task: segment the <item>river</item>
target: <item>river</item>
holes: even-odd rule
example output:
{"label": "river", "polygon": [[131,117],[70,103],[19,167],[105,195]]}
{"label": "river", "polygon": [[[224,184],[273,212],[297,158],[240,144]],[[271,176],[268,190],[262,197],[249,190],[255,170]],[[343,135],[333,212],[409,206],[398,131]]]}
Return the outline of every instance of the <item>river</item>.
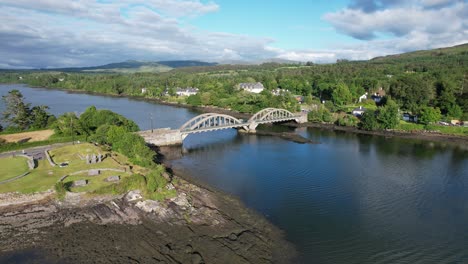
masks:
{"label": "river", "polygon": [[[297,248],[303,263],[468,263],[468,152],[456,146],[422,141],[299,128],[296,132],[321,144],[299,144],[274,137],[237,134],[236,130],[228,130],[191,135],[185,139],[183,157],[170,161],[173,167],[209,185],[239,197],[246,205],[261,213],[285,232],[286,236]],[[11,89],[19,89],[29,103],[49,105],[51,112],[57,115],[69,111],[83,112],[90,105],[114,111],[136,121],[141,129],[150,129],[152,113],[154,127],[178,127],[186,121],[199,113],[186,109],[133,99],[91,95],[27,87],[19,85],[0,85],[1,96]]]}

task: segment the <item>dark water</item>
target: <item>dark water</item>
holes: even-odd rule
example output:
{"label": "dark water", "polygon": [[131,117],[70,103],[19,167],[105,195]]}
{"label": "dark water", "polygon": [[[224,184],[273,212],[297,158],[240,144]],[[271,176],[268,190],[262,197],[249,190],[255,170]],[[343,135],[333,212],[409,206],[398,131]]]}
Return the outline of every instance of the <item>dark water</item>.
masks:
{"label": "dark water", "polygon": [[[462,149],[468,146],[452,146],[428,142],[359,135],[309,129],[301,129],[296,132],[322,144],[299,144],[268,136],[238,135],[234,129],[188,136],[184,143],[184,156],[172,162],[174,166],[211,185],[238,196],[249,206],[260,212],[285,231],[288,239],[296,245],[304,263],[468,263],[468,153]],[[113,110],[135,120],[143,128],[147,128],[147,116],[151,111],[160,127],[177,127],[196,113],[183,109],[127,99],[64,93],[59,91],[48,91],[22,87],[22,91],[29,101],[50,105],[52,111],[83,111],[85,107],[92,104]],[[0,86],[0,93],[4,93],[8,88]]]}

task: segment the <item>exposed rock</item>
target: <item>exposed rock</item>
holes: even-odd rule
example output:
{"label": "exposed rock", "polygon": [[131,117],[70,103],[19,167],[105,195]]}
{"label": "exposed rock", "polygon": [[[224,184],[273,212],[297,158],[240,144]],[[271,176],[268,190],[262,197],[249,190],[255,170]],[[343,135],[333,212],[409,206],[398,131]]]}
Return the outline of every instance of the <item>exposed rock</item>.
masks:
{"label": "exposed rock", "polygon": [[[292,247],[282,239],[281,233],[264,219],[244,208],[239,202],[181,181],[175,186],[176,190],[190,190],[190,197],[183,191],[175,198],[163,201],[146,200],[135,203],[129,201],[141,200],[141,193],[133,190],[122,197],[102,197],[90,198],[84,194],[67,193],[64,202],[47,202],[17,206],[0,207],[0,248],[2,252],[32,248],[39,249],[39,253],[52,259],[51,263],[273,263],[283,263],[292,262],[290,257],[294,251]],[[0,263],[5,260],[0,254]],[[41,256],[34,256],[34,259],[41,259]]]}
{"label": "exposed rock", "polygon": [[191,205],[187,198],[187,194],[183,192],[179,192],[177,196],[173,198],[169,199],[177,205],[183,209],[187,209],[192,206]]}
{"label": "exposed rock", "polygon": [[142,200],[143,198],[140,190],[131,190],[133,191],[129,191],[125,196],[125,200],[128,202],[132,202]]}
{"label": "exposed rock", "polygon": [[173,184],[171,183],[170,183],[166,185],[166,189],[169,190],[174,190],[175,188]]}
{"label": "exposed rock", "polygon": [[103,181],[110,182],[115,182],[120,181],[120,176],[118,175],[114,176],[110,176],[108,177]]}

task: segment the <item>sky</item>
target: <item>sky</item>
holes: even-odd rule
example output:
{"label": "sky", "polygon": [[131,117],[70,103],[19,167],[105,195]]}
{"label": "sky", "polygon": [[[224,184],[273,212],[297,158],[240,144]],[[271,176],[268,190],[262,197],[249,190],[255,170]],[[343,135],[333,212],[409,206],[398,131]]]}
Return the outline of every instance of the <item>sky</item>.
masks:
{"label": "sky", "polygon": [[20,69],[93,66],[129,60],[157,61],[162,60],[197,60],[213,62],[258,61],[274,58],[319,63],[331,63],[338,59],[363,60],[379,56],[418,50],[452,46],[468,42],[468,0],[293,0],[289,1],[253,0],[122,0],[0,0],[0,68]]}

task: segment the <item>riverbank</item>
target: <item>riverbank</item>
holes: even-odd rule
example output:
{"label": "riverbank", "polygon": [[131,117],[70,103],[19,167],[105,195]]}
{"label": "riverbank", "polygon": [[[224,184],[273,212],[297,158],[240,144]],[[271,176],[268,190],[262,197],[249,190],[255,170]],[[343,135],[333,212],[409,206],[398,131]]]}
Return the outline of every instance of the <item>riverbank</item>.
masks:
{"label": "riverbank", "polygon": [[[352,133],[372,135],[388,137],[396,137],[412,139],[418,139],[427,141],[444,142],[442,143],[466,144],[468,141],[468,137],[445,134],[435,132],[415,131],[395,131],[397,130],[388,131],[384,130],[372,131],[361,130],[354,127],[345,127],[332,124],[312,123],[309,122],[302,124],[289,123],[285,125],[293,127],[307,127],[331,130]],[[156,98],[148,98],[140,96],[110,94],[72,89],[51,88],[41,87],[33,87],[36,88],[43,88],[81,94],[87,94],[113,97],[118,98],[130,98],[136,100],[151,102],[155,102],[159,104],[176,107],[188,109],[199,112],[204,113],[214,112],[217,113],[230,115],[239,118],[246,119],[250,118],[252,114],[239,112],[222,108],[210,106],[191,106],[191,105],[169,102]]]}
{"label": "riverbank", "polygon": [[452,135],[443,134],[435,132],[431,132],[417,131],[409,132],[393,130],[383,130],[371,131],[361,130],[357,128],[353,127],[338,126],[333,124],[329,124],[315,123],[308,122],[302,124],[290,123],[286,124],[291,127],[305,127],[321,129],[351,133],[370,135],[380,136],[385,137],[394,137],[410,139],[414,139],[437,142],[454,144],[462,146],[466,145],[468,142],[468,137]]}
{"label": "riverbank", "polygon": [[[85,194],[68,193],[64,201],[55,201],[51,192],[27,198],[16,195],[4,195],[0,197],[0,262],[6,263],[25,258],[33,263],[90,263],[152,263],[156,262],[177,263],[291,263],[295,253],[293,247],[284,240],[282,232],[260,216],[247,209],[237,200],[214,191],[199,187],[175,176],[172,182],[178,193],[177,197],[160,202],[138,199],[137,192],[119,196],[103,196],[91,197]],[[20,199],[22,203],[14,203]]]}

